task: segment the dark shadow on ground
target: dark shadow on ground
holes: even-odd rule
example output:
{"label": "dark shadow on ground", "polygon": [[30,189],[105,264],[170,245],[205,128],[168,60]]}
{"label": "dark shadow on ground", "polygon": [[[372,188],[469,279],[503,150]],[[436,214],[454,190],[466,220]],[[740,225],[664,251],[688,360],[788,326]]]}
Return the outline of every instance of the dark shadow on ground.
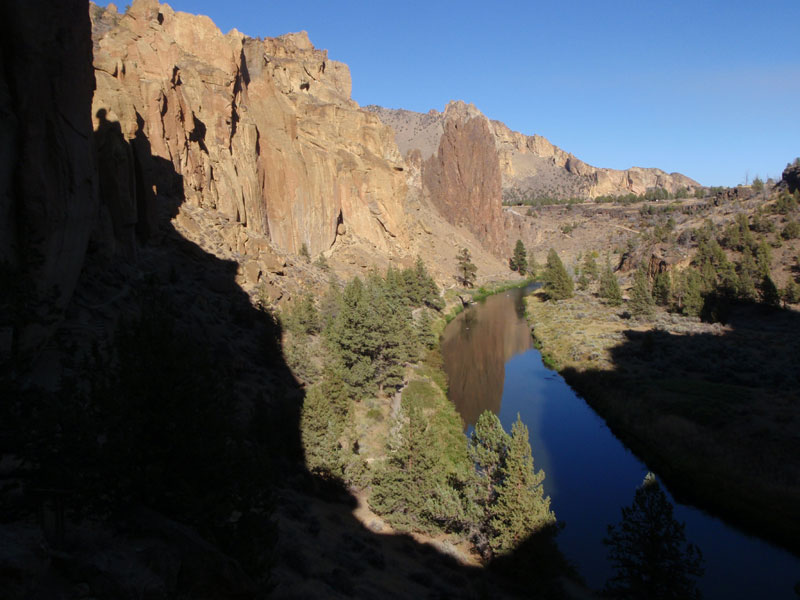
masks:
{"label": "dark shadow on ground", "polygon": [[[257,598],[270,592],[279,597],[376,597],[447,597],[558,596],[557,585],[542,574],[564,571],[551,535],[527,541],[516,555],[501,559],[492,570],[462,565],[442,543],[440,551],[407,535],[384,535],[363,526],[352,514],[357,503],[350,491],[317,481],[304,467],[298,428],[304,392],[283,360],[280,325],[270,313],[256,307],[236,282],[238,265],[210,254],[177,232],[172,221],[184,199],[182,179],[169,161],[152,155],[141,118],[133,141],[125,141],[119,125],[100,112],[96,139],[103,216],[92,241],[80,284],[54,341],[64,366],[59,390],[41,391],[27,372],[0,377],[5,397],[0,408],[0,527],[15,550],[0,555],[0,585],[11,598],[76,597],[116,598],[142,594],[150,597]],[[262,577],[269,569],[291,573],[304,583],[303,590],[288,589]]]}
{"label": "dark shadow on ground", "polygon": [[800,553],[800,450],[800,369],[796,363],[800,352],[800,314],[789,310],[767,309],[756,305],[738,304],[730,307],[727,326],[716,333],[669,332],[661,330],[625,332],[626,340],[611,350],[613,370],[563,370],[563,376],[607,422],[614,433],[665,480],[678,501],[706,508],[748,532],[773,540],[796,554]]}

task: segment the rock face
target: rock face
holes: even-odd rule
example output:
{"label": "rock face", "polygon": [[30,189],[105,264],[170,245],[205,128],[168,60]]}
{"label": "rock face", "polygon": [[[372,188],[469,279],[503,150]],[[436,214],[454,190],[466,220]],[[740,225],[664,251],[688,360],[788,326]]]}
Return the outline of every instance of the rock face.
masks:
{"label": "rock face", "polygon": [[[274,246],[297,254],[305,243],[312,256],[332,247],[342,222],[379,250],[385,250],[394,236],[403,235],[403,202],[406,192],[404,164],[390,130],[373,115],[360,110],[349,97],[351,85],[348,68],[315,49],[304,32],[265,40],[250,39],[235,30],[223,35],[207,17],[178,13],[154,0],[136,0],[125,14],[91,5],[97,87],[92,110],[97,131],[129,140],[133,156],[118,158],[135,162],[135,203],[124,188],[101,185],[104,203],[117,232],[133,228],[145,236],[154,221],[157,194],[179,191],[190,205],[216,210],[244,224],[254,233],[268,236]],[[180,175],[179,181],[162,175],[171,171]],[[160,170],[159,161],[171,168]]]}
{"label": "rock face", "polygon": [[448,221],[453,224],[466,227],[489,249],[499,255],[505,253],[505,236],[503,231],[501,174],[489,121],[474,106],[459,102],[452,102],[447,106],[441,122],[442,132],[436,153],[422,162],[422,183],[432,202]]}
{"label": "rock face", "polygon": [[[542,136],[535,135],[529,136],[513,131],[499,121],[489,121],[489,127],[493,138],[502,179],[503,197],[510,199],[544,196],[562,198],[576,197],[593,198],[604,195],[641,194],[650,188],[664,188],[671,192],[682,186],[689,188],[699,187],[698,183],[678,173],[669,174],[659,169],[632,168],[627,170],[619,170],[596,168],[555,146]],[[435,152],[443,133],[447,113],[430,112],[426,114],[369,106],[365,108],[378,114],[382,121],[394,129],[399,148],[405,153],[414,150],[419,150],[424,159]]]}
{"label": "rock face", "polygon": [[14,282],[4,281],[3,297],[11,290],[11,303],[23,302],[24,322],[9,323],[14,307],[4,306],[0,320],[5,345],[12,343],[22,350],[35,347],[46,337],[54,315],[62,310],[70,298],[81,270],[96,211],[95,174],[91,121],[88,110],[95,84],[91,61],[90,21],[85,0],[32,0],[24,2],[3,2],[0,6],[0,168],[0,261],[12,270]]}
{"label": "rock face", "polygon": [[800,189],[800,163],[796,162],[787,165],[782,174],[782,178],[781,182],[786,185],[789,191],[793,193],[799,189]]}

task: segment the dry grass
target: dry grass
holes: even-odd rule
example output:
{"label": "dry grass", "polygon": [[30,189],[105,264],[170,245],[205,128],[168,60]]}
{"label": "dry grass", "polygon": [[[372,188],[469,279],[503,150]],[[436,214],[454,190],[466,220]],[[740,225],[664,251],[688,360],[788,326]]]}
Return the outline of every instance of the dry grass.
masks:
{"label": "dry grass", "polygon": [[795,362],[800,352],[800,317],[793,311],[762,312],[752,308],[738,308],[730,325],[709,324],[661,312],[650,322],[621,318],[625,309],[606,306],[588,293],[559,303],[545,302],[540,294],[528,298],[528,313],[544,355],[607,421],[616,435],[663,476],[678,495],[728,517],[740,525],[774,539],[797,551],[800,544],[800,412],[800,377]]}

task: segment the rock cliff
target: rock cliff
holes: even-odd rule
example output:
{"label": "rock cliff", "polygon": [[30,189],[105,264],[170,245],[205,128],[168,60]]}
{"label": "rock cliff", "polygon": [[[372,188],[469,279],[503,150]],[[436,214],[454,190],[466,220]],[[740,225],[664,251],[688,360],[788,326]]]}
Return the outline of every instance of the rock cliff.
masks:
{"label": "rock cliff", "polygon": [[[552,144],[544,137],[537,135],[528,136],[512,130],[499,121],[488,121],[502,178],[502,186],[505,196],[526,195],[566,198],[571,197],[593,198],[604,195],[641,194],[650,188],[664,188],[671,192],[682,186],[690,188],[699,187],[698,183],[679,173],[669,174],[659,169],[633,167],[627,170],[618,170],[593,167]],[[426,114],[374,106],[364,107],[376,113],[382,121],[394,129],[398,146],[405,153],[416,149],[425,157],[435,155],[444,131],[448,108],[443,114],[433,110]]]}
{"label": "rock cliff", "polygon": [[450,223],[468,228],[486,247],[499,256],[506,252],[503,228],[501,175],[489,121],[474,106],[459,102],[452,102],[447,107],[441,121],[441,136],[438,141],[438,150],[422,162],[422,183],[433,204]]}
{"label": "rock cliff", "polygon": [[[350,100],[350,72],[345,65],[329,59],[326,51],[315,50],[304,32],[267,40],[251,39],[234,30],[223,35],[207,17],[178,13],[154,0],[135,0],[125,14],[91,5],[97,87],[92,110],[97,131],[130,140],[139,183],[134,203],[127,189],[101,183],[102,196],[116,230],[133,228],[145,235],[155,219],[154,197],[179,185],[188,204],[217,211],[244,224],[253,233],[267,236],[277,248],[298,254],[304,244],[313,256],[329,249],[344,228],[351,228],[379,250],[386,250],[392,237],[404,234],[403,202],[406,192],[404,162],[394,142],[392,131]],[[162,179],[149,155],[167,162],[181,178],[179,182]]]}
{"label": "rock cliff", "polygon": [[64,308],[74,289],[82,267],[96,211],[95,174],[91,121],[88,110],[95,84],[91,61],[90,24],[85,0],[32,0],[25,2],[4,2],[0,4],[0,166],[0,265],[3,271],[0,311],[0,358],[15,348],[25,350],[38,346],[52,327],[54,319]]}

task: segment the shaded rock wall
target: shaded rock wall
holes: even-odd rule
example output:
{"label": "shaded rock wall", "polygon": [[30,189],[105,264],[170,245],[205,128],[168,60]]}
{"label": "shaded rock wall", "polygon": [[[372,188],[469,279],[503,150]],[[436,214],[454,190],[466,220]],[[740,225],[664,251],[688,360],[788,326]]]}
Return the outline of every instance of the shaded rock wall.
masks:
{"label": "shaded rock wall", "polygon": [[[6,282],[2,294],[15,294],[9,303],[23,303],[16,308],[25,312],[15,324],[2,322],[4,344],[26,349],[34,347],[46,338],[54,317],[65,307],[73,292],[82,267],[96,212],[95,169],[89,108],[95,85],[87,0],[27,0],[0,2],[0,177],[0,263],[6,263],[15,274],[14,289]],[[1,320],[14,320],[7,305]]]}
{"label": "shaded rock wall", "polygon": [[[332,247],[341,221],[381,251],[387,249],[393,237],[404,236],[402,203],[406,190],[403,160],[394,142],[392,132],[373,115],[360,110],[349,98],[351,83],[347,66],[328,59],[327,52],[314,49],[304,32],[265,40],[250,39],[235,30],[223,35],[207,17],[178,13],[154,0],[136,0],[124,15],[92,5],[92,14],[97,84],[92,113],[119,125],[123,138],[134,141],[134,158],[138,157],[136,141],[154,156],[170,162],[182,179],[183,193],[189,204],[222,212],[258,234],[265,234],[279,248],[297,253],[305,243],[313,256]],[[159,180],[156,170],[143,159],[137,166],[144,180],[139,192],[137,228],[145,234],[155,209],[154,198],[173,183]]]}

